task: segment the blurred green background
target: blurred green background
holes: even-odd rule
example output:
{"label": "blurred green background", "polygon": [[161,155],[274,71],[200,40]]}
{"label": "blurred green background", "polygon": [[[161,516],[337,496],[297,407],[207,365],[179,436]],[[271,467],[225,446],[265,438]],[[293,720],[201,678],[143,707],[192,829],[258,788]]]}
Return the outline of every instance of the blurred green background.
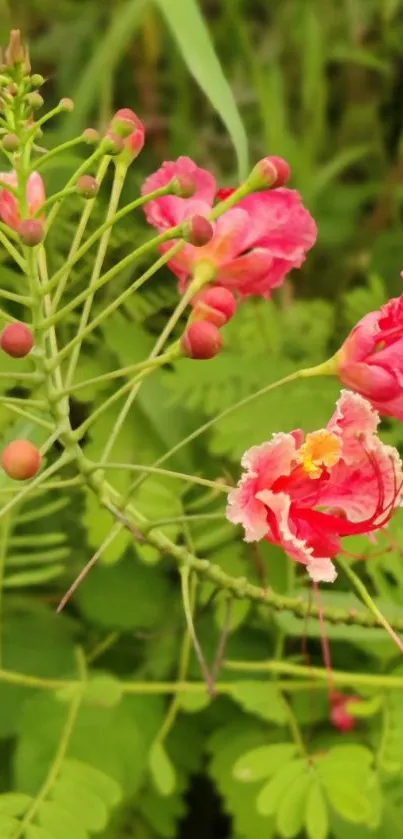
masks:
{"label": "blurred green background", "polygon": [[[248,300],[225,330],[225,352],[195,372],[191,362],[184,362],[145,383],[113,458],[150,463],[198,425],[245,395],[300,366],[318,363],[334,351],[357,319],[401,290],[403,173],[403,0],[201,0],[199,7],[187,0],[0,0],[0,41],[7,43],[9,27],[20,27],[29,43],[33,68],[47,78],[44,92],[48,108],[67,95],[75,101],[75,111],[53,123],[42,139],[47,148],[90,126],[104,129],[116,107],[132,107],[146,123],[147,142],[128,179],[124,198],[134,198],[145,176],[166,160],[184,153],[213,171],[222,185],[234,185],[258,159],[269,153],[283,156],[292,164],[293,182],[318,223],[319,238],[304,267],[289,278],[272,302]],[[130,696],[119,684],[175,681],[184,631],[182,606],[175,564],[146,547],[134,547],[129,533],[123,533],[62,616],[54,616],[55,603],[111,527],[110,517],[79,489],[56,501],[50,493],[25,503],[0,529],[2,666],[44,678],[66,678],[75,673],[74,644],[84,647],[92,680],[68,753],[107,773],[120,787],[123,801],[100,835],[104,839],[254,839],[296,835],[285,822],[256,812],[258,784],[247,785],[233,779],[236,759],[255,746],[291,739],[286,716],[273,683],[224,670],[221,678],[234,687],[210,705],[203,695],[189,696],[174,709],[175,724],[162,740],[166,751],[150,764],[150,749],[170,707],[167,696]],[[371,751],[377,770],[376,783],[345,798],[338,788],[328,818],[333,839],[399,839],[403,834],[403,690],[376,703],[345,741]],[[325,380],[277,391],[218,423],[211,432],[171,460],[172,468],[237,481],[241,452],[280,429],[321,427],[332,413],[339,385]],[[0,695],[0,787],[37,795],[57,749],[69,696],[2,683]],[[143,358],[177,300],[176,282],[165,269],[93,335],[80,360],[78,375],[83,380]],[[244,546],[231,525],[220,520],[172,533],[232,574],[266,582],[283,593],[302,593],[294,566],[273,548]],[[227,657],[262,660],[270,654],[304,662],[300,636],[308,636],[313,663],[322,665],[317,621],[304,622],[285,614],[275,619],[266,611],[239,601],[233,605]],[[334,665],[344,670],[383,673],[400,663],[388,638],[374,630],[340,626],[329,628]],[[403,573],[399,544],[403,526],[397,516],[392,528],[397,545],[358,568],[370,590],[400,617],[403,613]],[[153,518],[222,510],[222,500],[150,479],[140,503]],[[291,706],[311,750],[336,747],[342,735],[330,727],[325,694],[311,690],[293,695]],[[207,656],[212,661],[225,618],[223,597],[210,601],[211,586],[200,586],[197,629]],[[113,233],[108,259],[111,264],[141,239],[147,227],[141,217],[128,217]],[[50,255],[56,266],[63,261],[76,224],[77,198],[64,209]],[[78,153],[68,152],[43,170],[48,191],[59,188],[77,165]],[[102,385],[72,400],[72,418],[78,423],[111,393]],[[89,456],[97,459],[117,415],[110,410],[84,441]],[[27,839],[81,839],[49,815],[45,833],[26,833]],[[323,596],[324,605],[357,607],[343,580]],[[129,270],[97,297],[93,315],[135,276]],[[74,292],[88,281],[88,254],[71,277]],[[1,253],[3,287],[16,289],[19,279]],[[383,422],[384,438],[402,446],[401,423]],[[16,437],[14,417],[2,406],[0,424],[6,438]],[[61,339],[71,337],[77,325],[75,314],[61,326]],[[311,821],[309,839],[325,839],[323,823]],[[93,225],[104,217],[107,193],[99,195]],[[200,680],[198,664],[192,660],[188,677]],[[361,539],[350,548],[358,554],[368,549]]]}

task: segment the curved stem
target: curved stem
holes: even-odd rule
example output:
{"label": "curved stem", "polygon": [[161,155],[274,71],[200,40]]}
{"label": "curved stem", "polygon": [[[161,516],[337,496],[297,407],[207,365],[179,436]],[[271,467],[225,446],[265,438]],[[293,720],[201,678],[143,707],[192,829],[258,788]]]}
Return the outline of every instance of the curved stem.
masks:
{"label": "curved stem", "polygon": [[339,563],[358,594],[375,618],[378,624],[382,625],[402,653],[403,651],[403,643],[395,631],[379,609],[367,590],[364,584],[347,563],[343,560],[339,559]]}

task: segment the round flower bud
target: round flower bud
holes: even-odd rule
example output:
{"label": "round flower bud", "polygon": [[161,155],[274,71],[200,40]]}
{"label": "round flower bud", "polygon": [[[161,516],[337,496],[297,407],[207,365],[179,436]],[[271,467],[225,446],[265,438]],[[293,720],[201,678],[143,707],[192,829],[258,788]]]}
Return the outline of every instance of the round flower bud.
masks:
{"label": "round flower bud", "polygon": [[117,134],[109,130],[102,141],[102,148],[106,154],[114,156],[119,154],[123,151],[124,147],[124,140]]}
{"label": "round flower bud", "polygon": [[237,305],[234,295],[230,290],[217,286],[213,286],[202,291],[195,296],[191,302],[194,310],[194,318],[196,319],[209,321],[219,327],[223,326],[226,323],[234,316]]}
{"label": "round flower bud", "polygon": [[201,247],[209,243],[213,237],[214,233],[214,229],[212,224],[206,217],[197,214],[187,219],[182,226],[182,235],[185,240],[196,247]]}
{"label": "round flower bud", "polygon": [[74,107],[74,103],[72,99],[70,98],[65,97],[60,100],[58,107],[62,110],[66,112],[70,112],[73,111]]}
{"label": "round flower bud", "polygon": [[13,358],[20,358],[28,355],[32,348],[34,343],[34,337],[32,332],[26,324],[19,322],[14,322],[6,325],[0,336],[0,344],[3,351]]}
{"label": "round flower bud", "polygon": [[172,180],[170,185],[172,193],[182,198],[188,198],[192,197],[196,193],[197,185],[192,177],[181,174],[182,175],[176,175]]}
{"label": "round flower bud", "polygon": [[95,197],[99,190],[99,184],[93,176],[89,175],[83,175],[78,180],[76,188],[79,195],[86,199],[90,199]]}
{"label": "round flower bud", "polygon": [[36,219],[27,219],[20,222],[17,232],[25,245],[33,247],[39,244],[43,241],[45,233],[44,227],[42,222]]}
{"label": "round flower bud", "polygon": [[45,80],[43,76],[39,74],[33,74],[30,78],[31,85],[34,87],[40,87],[44,84]]}
{"label": "round flower bud", "polygon": [[85,129],[82,135],[82,139],[89,145],[95,145],[99,142],[100,138],[99,132],[94,128],[90,128]]}
{"label": "round flower bud", "polygon": [[190,358],[207,360],[214,357],[222,350],[222,337],[217,327],[211,322],[201,320],[192,322],[187,328],[181,340],[181,345],[184,355]]}
{"label": "round flower bud", "polygon": [[137,118],[133,111],[128,108],[122,108],[117,111],[112,118],[110,126],[112,131],[124,139],[132,134],[134,125]]}
{"label": "round flower bud", "polygon": [[33,110],[37,110],[41,108],[44,104],[44,100],[40,93],[35,91],[26,95],[26,100],[29,105]]}
{"label": "round flower bud", "polygon": [[291,169],[289,165],[283,158],[276,156],[269,156],[259,161],[255,166],[247,180],[253,191],[259,191],[272,188],[277,188],[285,185],[291,177]]}
{"label": "round flower bud", "polygon": [[1,461],[5,473],[11,478],[15,480],[26,480],[35,476],[39,470],[41,465],[41,456],[39,451],[30,441],[24,440],[14,440],[5,448],[2,454]]}
{"label": "round flower bud", "polygon": [[9,152],[14,152],[18,149],[20,144],[17,135],[12,133],[8,133],[3,136],[2,144],[4,149]]}

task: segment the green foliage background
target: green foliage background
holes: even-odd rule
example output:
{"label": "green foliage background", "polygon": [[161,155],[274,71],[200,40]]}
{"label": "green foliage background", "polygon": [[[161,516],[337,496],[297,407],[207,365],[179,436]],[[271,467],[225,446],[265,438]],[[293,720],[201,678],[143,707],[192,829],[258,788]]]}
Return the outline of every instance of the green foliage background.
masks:
{"label": "green foliage background", "polygon": [[[342,685],[363,699],[356,730],[344,736],[330,726],[324,682],[289,689],[286,702],[274,675],[223,664],[215,701],[208,701],[196,661],[178,679],[194,681],[193,689],[170,696],[166,683],[176,683],[180,656],[187,644],[178,578],[173,562],[148,547],[136,547],[126,531],[112,544],[64,614],[54,614],[60,596],[109,531],[113,519],[78,488],[63,495],[40,493],[0,523],[0,607],[0,836],[33,839],[126,839],[304,837],[311,839],[397,839],[403,835],[403,691],[365,685],[355,674],[399,674],[399,655],[381,631],[339,626],[328,628],[334,667],[352,674]],[[205,0],[201,5],[206,26],[192,0],[15,0],[0,0],[1,40],[6,43],[10,26],[21,26],[30,43],[33,68],[47,77],[47,105],[71,95],[76,110],[47,134],[47,145],[69,137],[88,125],[104,128],[115,107],[133,107],[145,121],[149,140],[128,181],[124,198],[134,198],[144,177],[164,160],[186,153],[214,171],[222,184],[233,184],[247,167],[247,140],[250,162],[268,153],[284,155],[292,165],[293,181],[319,224],[319,240],[305,267],[288,281],[273,302],[249,301],[225,330],[225,352],[196,370],[190,361],[155,375],[143,386],[114,452],[114,459],[149,464],[198,426],[237,400],[298,367],[318,363],[332,352],[359,317],[401,290],[403,167],[402,149],[403,1],[395,0]],[[265,397],[227,418],[171,459],[172,469],[236,481],[242,451],[275,431],[322,426],[332,412],[338,385],[325,381],[295,384]],[[165,269],[92,337],[77,371],[82,380],[143,359],[177,299],[176,281]],[[226,660],[250,663],[277,657],[304,664],[302,638],[307,636],[311,663],[322,666],[317,621],[273,614],[240,601],[232,604]],[[282,593],[300,592],[303,579],[279,552],[264,546],[255,553],[222,518],[169,527],[168,532],[232,573],[267,583]],[[373,594],[397,616],[403,616],[401,519],[397,516],[392,527],[396,548],[385,541],[370,562],[355,565]],[[152,478],[145,483],[139,500],[152,519],[223,510],[221,497]],[[211,586],[197,588],[196,628],[208,661],[213,659],[227,611],[223,594],[212,599]],[[130,216],[113,233],[109,258],[111,265],[145,232],[143,218]],[[78,216],[74,201],[65,212],[52,248],[54,265],[61,264]],[[77,424],[112,391],[105,384],[77,392],[73,405]],[[39,444],[44,437],[2,406],[0,424],[4,441],[27,434]],[[78,163],[74,152],[43,171],[48,190],[59,188]],[[102,450],[115,416],[111,410],[91,431],[85,444],[90,458]],[[342,579],[322,595],[324,604],[358,606]],[[133,278],[131,269],[97,297],[98,311]],[[388,421],[383,427],[384,438],[402,447],[402,425]],[[87,255],[72,278],[75,290],[85,286],[91,257]],[[2,287],[15,290],[17,280],[2,252]],[[312,761],[299,756],[295,720]],[[1,358],[1,371],[11,370],[7,390],[14,388],[13,363]],[[70,684],[86,675],[79,701]],[[105,195],[100,195],[94,226],[103,218]],[[67,341],[77,325],[74,316],[64,326]],[[368,548],[355,540],[350,549],[360,554]]]}

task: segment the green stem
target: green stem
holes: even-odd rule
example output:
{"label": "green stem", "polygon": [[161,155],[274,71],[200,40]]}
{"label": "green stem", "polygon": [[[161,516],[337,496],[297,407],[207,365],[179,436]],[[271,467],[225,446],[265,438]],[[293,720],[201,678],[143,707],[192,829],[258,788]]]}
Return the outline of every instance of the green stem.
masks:
{"label": "green stem", "polygon": [[76,723],[84,692],[85,678],[85,662],[81,656],[80,663],[80,668],[82,672],[82,680],[78,683],[76,691],[71,703],[58,747],[51,767],[47,776],[40,790],[19,826],[13,835],[11,839],[21,839],[25,834],[26,828],[31,824],[42,804],[48,796],[57,780],[59,774],[69,746],[71,737]]}
{"label": "green stem", "polygon": [[188,633],[193,645],[201,671],[206,683],[207,690],[210,696],[214,696],[214,686],[213,681],[205,660],[204,655],[195,630],[193,619],[193,614],[192,599],[190,591],[190,579],[191,571],[188,565],[185,565],[180,568],[182,598]]}
{"label": "green stem", "polygon": [[366,588],[364,584],[345,560],[339,559],[338,561],[346,575],[356,591],[375,618],[377,622],[385,629],[401,652],[403,652],[403,644],[400,638],[379,609]]}
{"label": "green stem", "polygon": [[[73,379],[78,361],[83,337],[83,333],[88,323],[95,294],[96,285],[99,279],[102,269],[111,233],[111,228],[108,228],[100,238],[98,250],[94,263],[91,278],[87,289],[88,293],[81,315],[79,326],[77,331],[78,340],[71,354],[65,384],[67,390]],[[115,166],[115,172],[106,219],[108,222],[112,219],[116,212],[127,173],[127,166]]]}
{"label": "green stem", "polygon": [[16,264],[20,267],[22,271],[25,271],[25,262],[23,258],[18,251],[12,244],[8,239],[6,235],[0,230],[0,244],[5,248]]}
{"label": "green stem", "polygon": [[[114,462],[105,463],[102,461],[93,464],[93,469],[100,469],[109,470],[107,469],[117,470],[141,472],[160,475],[164,477],[181,480],[203,486],[214,488],[219,492],[223,492],[227,493],[232,491],[234,487],[215,481],[184,473],[161,469],[154,467],[143,466],[142,464],[133,464]],[[184,521],[184,517],[175,518],[176,521],[180,520]],[[156,525],[152,523],[152,528]],[[218,518],[214,514],[213,517]]]}
{"label": "green stem", "polygon": [[[46,294],[57,285],[57,288],[53,300],[53,310],[57,310],[61,298],[63,294],[70,275],[71,266],[74,265],[73,259],[78,251],[96,200],[96,198],[92,198],[86,202],[82,215],[74,236],[66,262],[53,278],[57,282],[48,281],[43,289]],[[103,158],[100,163],[96,176],[96,180],[99,186],[102,184],[110,162],[110,158]]]}
{"label": "green stem", "polygon": [[[131,373],[135,373],[155,367],[155,359],[149,360],[150,359],[130,365],[126,367],[93,377],[87,380],[70,385],[68,389],[65,388],[61,393],[61,395],[68,395],[80,389],[87,388],[95,384],[107,382],[117,378],[125,377]],[[0,379],[2,375],[10,380],[10,374],[0,374]]]}
{"label": "green stem", "polygon": [[[182,315],[197,292],[212,279],[214,270],[208,262],[204,264],[199,264],[197,273],[185,292],[165,326],[162,332],[157,340],[149,357],[150,360],[158,356]],[[113,448],[125,421],[141,387],[141,380],[136,387],[131,390],[115,422],[110,436],[106,444],[101,458],[101,462],[106,462]]]}
{"label": "green stem", "polygon": [[106,219],[104,223],[91,234],[83,245],[72,254],[70,254],[64,267],[58,271],[49,281],[46,291],[51,291],[54,286],[58,284],[61,274],[65,271],[69,272],[74,266],[103,235],[108,230],[128,214],[134,210],[157,198],[170,194],[168,186],[164,186],[153,192],[134,200],[114,214],[114,216]]}
{"label": "green stem", "polygon": [[55,204],[59,202],[72,195],[76,195],[77,193],[76,187],[65,187],[51,196],[36,210],[33,217],[35,218],[40,217],[44,214]]}
{"label": "green stem", "polygon": [[53,430],[54,426],[49,422],[38,416],[15,404],[7,402],[2,400],[3,407],[9,410],[15,414],[23,417],[27,419],[48,430]]}
{"label": "green stem", "polygon": [[39,158],[35,159],[32,164],[32,170],[38,171],[52,159],[59,154],[64,152],[84,142],[82,136],[80,136],[67,141],[64,143],[48,151]]}
{"label": "green stem", "polygon": [[[283,661],[268,661],[264,662],[236,661],[226,660],[222,666],[227,670],[248,673],[271,673],[298,678],[305,678],[312,681],[321,681],[327,689],[328,675],[326,668],[317,667],[294,664]],[[333,670],[334,684],[343,685],[392,689],[403,690],[403,676],[395,676],[372,674]],[[283,688],[288,689],[286,681]]]}
{"label": "green stem", "polygon": [[[104,157],[104,152],[99,146],[88,159],[86,159],[65,185],[66,190],[78,183],[79,178],[91,168],[94,163],[98,161],[101,156]],[[53,206],[52,210],[48,217],[46,225],[46,233],[48,233],[56,218],[61,206],[61,201]]]}

